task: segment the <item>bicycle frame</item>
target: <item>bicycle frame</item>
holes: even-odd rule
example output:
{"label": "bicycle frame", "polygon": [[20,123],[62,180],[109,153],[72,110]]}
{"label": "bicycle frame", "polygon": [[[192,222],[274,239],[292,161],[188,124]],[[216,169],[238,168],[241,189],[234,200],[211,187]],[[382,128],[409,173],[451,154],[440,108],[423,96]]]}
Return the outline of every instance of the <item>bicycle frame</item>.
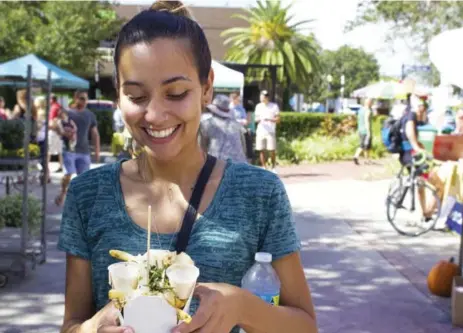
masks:
{"label": "bicycle frame", "polygon": [[415,201],[415,190],[417,174],[416,173],[416,169],[415,167],[412,163],[410,166],[410,171],[407,178],[407,184],[402,184],[404,171],[407,167],[408,166],[401,166],[401,168],[397,176],[400,182],[400,188],[404,188],[404,190],[400,197],[399,202],[398,200],[397,205],[402,206],[402,204],[404,200],[408,190],[411,190],[411,204],[410,211],[414,212],[416,206]]}

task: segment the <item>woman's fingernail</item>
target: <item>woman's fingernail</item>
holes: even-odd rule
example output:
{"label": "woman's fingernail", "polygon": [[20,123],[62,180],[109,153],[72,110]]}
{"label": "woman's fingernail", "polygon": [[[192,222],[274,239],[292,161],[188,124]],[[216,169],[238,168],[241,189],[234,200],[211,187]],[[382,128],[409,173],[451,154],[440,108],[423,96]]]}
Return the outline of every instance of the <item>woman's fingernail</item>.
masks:
{"label": "woman's fingernail", "polygon": [[124,329],[123,333],[134,333],[132,329],[131,328],[128,328]]}

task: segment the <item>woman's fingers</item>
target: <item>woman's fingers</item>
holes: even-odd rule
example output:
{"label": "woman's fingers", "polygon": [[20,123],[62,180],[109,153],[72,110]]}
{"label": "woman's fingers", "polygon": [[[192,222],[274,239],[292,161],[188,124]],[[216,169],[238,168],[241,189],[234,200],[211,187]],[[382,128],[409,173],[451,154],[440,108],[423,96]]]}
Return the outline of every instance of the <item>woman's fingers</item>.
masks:
{"label": "woman's fingers", "polygon": [[194,332],[200,328],[201,328],[206,325],[206,324],[211,317],[212,313],[212,312],[207,305],[203,305],[201,308],[201,304],[196,313],[192,318],[190,323],[185,323],[185,322],[181,324],[172,331],[174,333],[187,333]]}
{"label": "woman's fingers", "polygon": [[204,326],[193,332],[196,333],[229,333],[218,330],[220,329],[220,325],[224,318],[221,316],[214,316],[209,319]]}
{"label": "woman's fingers", "polygon": [[133,329],[129,327],[114,326],[106,325],[102,325],[98,327],[97,333],[135,333]]}

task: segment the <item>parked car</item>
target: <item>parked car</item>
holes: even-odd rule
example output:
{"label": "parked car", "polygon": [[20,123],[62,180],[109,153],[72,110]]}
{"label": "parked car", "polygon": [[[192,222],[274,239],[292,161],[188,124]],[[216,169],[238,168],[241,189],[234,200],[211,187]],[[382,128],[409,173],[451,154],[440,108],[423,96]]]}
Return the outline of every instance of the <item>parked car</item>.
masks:
{"label": "parked car", "polygon": [[340,110],[340,114],[351,115],[357,115],[357,114],[359,110],[362,106],[359,104],[348,104],[346,107]]}
{"label": "parked car", "polygon": [[109,100],[89,100],[87,103],[87,108],[92,111],[96,112],[101,111],[113,111],[117,108],[114,102]]}

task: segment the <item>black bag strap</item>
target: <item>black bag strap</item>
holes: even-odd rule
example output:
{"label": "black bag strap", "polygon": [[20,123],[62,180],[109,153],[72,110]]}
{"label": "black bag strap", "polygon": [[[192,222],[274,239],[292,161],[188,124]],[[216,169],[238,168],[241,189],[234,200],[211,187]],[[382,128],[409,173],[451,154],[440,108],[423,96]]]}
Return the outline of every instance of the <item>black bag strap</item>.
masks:
{"label": "black bag strap", "polygon": [[189,204],[184,216],[183,221],[181,228],[177,237],[176,246],[176,252],[180,253],[185,251],[188,244],[193,225],[196,219],[197,215],[197,211],[204,191],[217,160],[214,156],[208,155],[205,163],[202,168],[195,185],[193,191],[192,195],[190,199]]}

